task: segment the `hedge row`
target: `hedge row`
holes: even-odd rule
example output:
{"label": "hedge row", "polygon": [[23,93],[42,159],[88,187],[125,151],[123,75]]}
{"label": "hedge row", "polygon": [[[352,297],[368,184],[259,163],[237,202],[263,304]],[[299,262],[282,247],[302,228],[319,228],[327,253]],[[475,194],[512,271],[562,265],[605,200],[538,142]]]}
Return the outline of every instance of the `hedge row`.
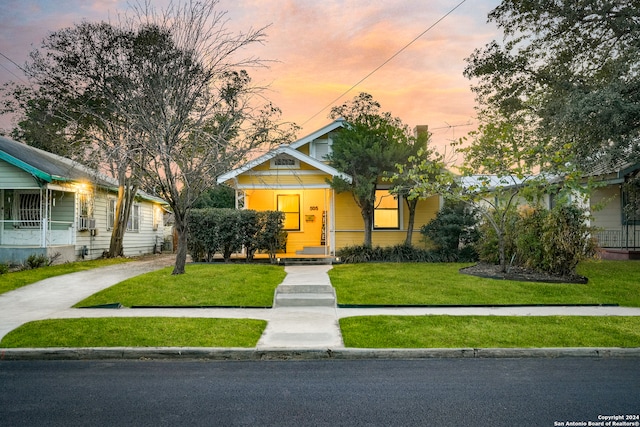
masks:
{"label": "hedge row", "polygon": [[194,261],[211,261],[216,253],[220,253],[225,261],[229,261],[233,253],[245,249],[247,261],[251,261],[257,251],[266,251],[272,263],[275,262],[275,255],[278,250],[286,247],[287,234],[283,229],[284,213],[277,211],[262,211],[207,208],[209,209],[193,209],[188,223],[189,231],[189,251]]}

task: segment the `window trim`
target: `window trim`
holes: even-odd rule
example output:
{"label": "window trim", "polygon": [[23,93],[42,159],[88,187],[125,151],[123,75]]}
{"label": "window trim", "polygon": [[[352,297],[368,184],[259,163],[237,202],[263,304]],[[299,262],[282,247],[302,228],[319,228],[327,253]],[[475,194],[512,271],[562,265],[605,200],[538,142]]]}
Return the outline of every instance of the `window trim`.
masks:
{"label": "window trim", "polygon": [[[372,223],[373,230],[401,230],[401,226],[402,220],[401,215],[402,213],[401,196],[397,195],[394,195],[389,192],[390,188],[376,188],[376,202],[374,202],[374,210],[373,214]],[[397,214],[397,225],[390,227],[382,227],[376,226],[376,211],[395,211]],[[396,201],[396,208],[382,208],[376,207],[377,197],[377,193],[380,191],[386,191],[389,195],[384,197],[393,197]]]}
{"label": "window trim", "polygon": [[[300,194],[276,194],[276,206],[277,210],[285,214],[285,224],[287,215],[297,215],[297,220],[298,218],[297,224],[298,224],[297,228],[283,228],[284,231],[301,231],[301,199]],[[284,211],[280,209],[280,197],[297,197],[297,211]]]}
{"label": "window trim", "polygon": [[[140,228],[142,221],[142,204],[133,202],[135,203],[132,206],[127,225],[126,230],[128,232],[140,232]],[[117,199],[113,198],[109,198],[107,204],[107,230],[113,230],[115,221],[115,211],[117,203]]]}

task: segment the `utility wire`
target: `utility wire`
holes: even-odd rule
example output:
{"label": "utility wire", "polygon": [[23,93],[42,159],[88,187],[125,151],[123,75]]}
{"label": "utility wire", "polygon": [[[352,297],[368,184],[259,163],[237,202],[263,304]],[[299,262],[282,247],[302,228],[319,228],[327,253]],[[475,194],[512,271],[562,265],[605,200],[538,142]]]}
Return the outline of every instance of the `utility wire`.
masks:
{"label": "utility wire", "polygon": [[390,57],[380,65],[344,92],[308,119],[301,124],[303,126],[339,100],[354,89],[371,76],[396,57],[438,24],[467,1],[463,0],[450,10],[425,30]]}
{"label": "utility wire", "polygon": [[[10,58],[1,52],[0,51],[0,56],[1,56],[10,62],[20,70],[26,75],[26,71],[23,68],[23,67],[18,64]],[[5,66],[0,64],[2,67],[18,79],[24,83],[27,84],[27,82],[20,77],[18,76],[6,67]]]}

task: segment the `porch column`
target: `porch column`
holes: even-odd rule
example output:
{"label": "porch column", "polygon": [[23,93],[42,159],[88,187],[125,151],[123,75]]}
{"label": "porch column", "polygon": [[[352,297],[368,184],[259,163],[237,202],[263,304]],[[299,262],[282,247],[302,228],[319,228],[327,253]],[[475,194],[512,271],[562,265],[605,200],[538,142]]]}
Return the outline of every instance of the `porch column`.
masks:
{"label": "porch column", "polygon": [[46,249],[47,245],[46,238],[47,237],[48,223],[47,224],[49,214],[48,203],[49,197],[49,192],[46,188],[44,191],[44,198],[43,195],[43,191],[41,188],[40,193],[41,217],[41,247]]}

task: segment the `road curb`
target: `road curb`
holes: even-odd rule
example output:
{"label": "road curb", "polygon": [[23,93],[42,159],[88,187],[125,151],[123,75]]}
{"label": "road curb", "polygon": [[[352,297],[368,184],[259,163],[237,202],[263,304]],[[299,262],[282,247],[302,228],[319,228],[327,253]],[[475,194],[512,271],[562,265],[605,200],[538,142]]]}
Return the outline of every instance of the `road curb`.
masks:
{"label": "road curb", "polygon": [[28,360],[150,360],[183,359],[216,360],[220,361],[229,360],[241,361],[246,360],[323,360],[404,359],[455,358],[557,358],[576,357],[599,358],[640,358],[640,348],[503,348],[403,349],[272,349],[264,350],[252,348],[151,347],[98,347],[94,348],[24,348],[0,349],[0,360],[5,361]]}

